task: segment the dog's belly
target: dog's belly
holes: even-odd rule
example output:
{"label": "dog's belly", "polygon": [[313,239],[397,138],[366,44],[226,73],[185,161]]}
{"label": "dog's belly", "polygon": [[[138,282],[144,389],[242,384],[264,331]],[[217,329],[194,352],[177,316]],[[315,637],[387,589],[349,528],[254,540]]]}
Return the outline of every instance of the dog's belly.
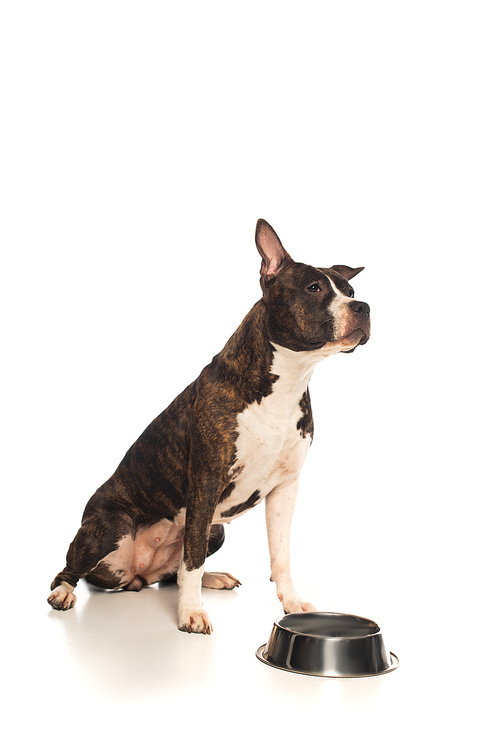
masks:
{"label": "dog's belly", "polygon": [[173,521],[164,519],[150,526],[138,530],[134,540],[130,534],[123,537],[114,551],[107,555],[91,573],[88,577],[88,581],[106,588],[121,588],[133,582],[137,578],[149,585],[173,575],[179,570],[184,533],[184,522],[185,510]]}

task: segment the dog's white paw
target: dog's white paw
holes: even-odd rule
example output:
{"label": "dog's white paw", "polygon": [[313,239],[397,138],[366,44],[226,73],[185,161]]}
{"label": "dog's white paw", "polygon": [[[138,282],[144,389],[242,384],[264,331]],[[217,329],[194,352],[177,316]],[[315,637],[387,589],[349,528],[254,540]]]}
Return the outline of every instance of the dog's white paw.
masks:
{"label": "dog's white paw", "polygon": [[73,592],[74,588],[67,583],[64,582],[55,588],[49,596],[47,600],[52,607],[57,610],[67,610],[74,607],[77,599]]}
{"label": "dog's white paw", "polygon": [[306,602],[299,598],[295,597],[290,599],[280,598],[285,613],[299,613],[311,611],[316,611],[316,608],[310,602]]}
{"label": "dog's white paw", "polygon": [[204,572],[202,579],[202,586],[206,588],[217,589],[224,589],[231,590],[241,585],[240,581],[229,573],[213,572]]}
{"label": "dog's white paw", "polygon": [[213,630],[209,616],[203,609],[198,610],[184,611],[179,610],[179,630],[191,633],[212,634]]}

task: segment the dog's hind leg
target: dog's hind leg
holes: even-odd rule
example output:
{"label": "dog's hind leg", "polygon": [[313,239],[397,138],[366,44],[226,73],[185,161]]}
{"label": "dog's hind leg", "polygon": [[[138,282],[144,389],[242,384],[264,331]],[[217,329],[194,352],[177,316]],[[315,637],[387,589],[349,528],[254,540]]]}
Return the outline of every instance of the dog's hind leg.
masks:
{"label": "dog's hind leg", "polygon": [[[66,566],[55,578],[50,586],[52,591],[47,600],[52,607],[57,610],[67,610],[74,607],[77,599],[73,591],[76,586],[79,579],[89,573],[100,560],[88,549],[86,554],[78,554],[79,550],[88,546],[88,540],[90,535],[87,529],[83,523],[77,534],[68,551],[66,562]],[[96,561],[93,565],[94,558]]]}
{"label": "dog's hind leg", "polygon": [[132,523],[127,521],[115,512],[108,511],[105,506],[99,506],[91,500],[88,505],[80,528],[69,548],[66,559],[66,567],[56,576],[51,585],[51,593],[48,598],[48,603],[56,610],[68,610],[76,604],[76,597],[73,592],[78,580],[89,575],[106,556],[116,549],[119,541],[131,527]]}
{"label": "dog's hind leg", "polygon": [[[74,607],[77,599],[75,594],[73,593],[74,587],[63,580],[60,584],[54,587],[50,595],[47,600],[52,607],[57,610],[67,610]],[[65,572],[63,571],[61,575]]]}
{"label": "dog's hind leg", "polygon": [[216,572],[204,572],[202,578],[202,587],[206,588],[222,590],[222,589],[231,590],[241,585],[240,581],[236,578],[228,573]]}
{"label": "dog's hind leg", "polygon": [[[223,590],[222,589],[231,590],[241,585],[240,581],[232,575],[228,573],[216,572],[204,572],[202,578],[201,585],[206,588]],[[224,542],[225,536],[224,524],[213,524],[210,530],[207,558],[216,552],[221,547]]]}

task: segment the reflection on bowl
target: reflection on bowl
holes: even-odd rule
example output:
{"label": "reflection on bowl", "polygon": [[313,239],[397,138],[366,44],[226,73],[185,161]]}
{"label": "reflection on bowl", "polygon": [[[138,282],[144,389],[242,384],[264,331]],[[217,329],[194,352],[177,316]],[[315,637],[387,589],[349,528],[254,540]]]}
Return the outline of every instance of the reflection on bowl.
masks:
{"label": "reflection on bowl", "polygon": [[305,612],[298,614],[286,614],[276,620],[267,644],[260,647],[256,654],[261,661],[276,668],[301,674],[341,678],[375,676],[395,670],[399,664],[397,657],[386,649],[379,626],[372,620],[352,615],[328,612]]}

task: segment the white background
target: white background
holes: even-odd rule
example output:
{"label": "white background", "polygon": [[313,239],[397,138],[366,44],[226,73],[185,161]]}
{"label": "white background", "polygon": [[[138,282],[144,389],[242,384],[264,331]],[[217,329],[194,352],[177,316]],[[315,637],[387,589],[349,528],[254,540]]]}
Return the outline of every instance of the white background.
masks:
{"label": "white background", "polygon": [[[499,11],[495,2],[167,2],[101,2],[4,3],[0,12],[3,407],[2,534],[4,647],[3,680],[9,694],[3,726],[13,747],[46,738],[79,746],[135,746],[143,742],[220,747],[248,743],[401,746],[497,745],[498,602],[497,461],[498,449],[497,289],[499,237]],[[260,664],[254,656],[280,612],[269,577],[262,506],[232,525],[214,564],[243,580],[240,590],[203,595],[216,631],[211,638],[178,633],[175,621],[175,588],[112,595],[91,592],[80,582],[76,609],[65,614],[50,611],[45,600],[90,495],[110,474],[140,432],[221,348],[260,293],[253,227],[260,216],[271,222],[293,258],[316,265],[365,265],[353,287],[372,308],[373,338],[351,356],[336,356],[319,366],[310,382],[317,433],[304,473],[293,533],[294,572],[299,592],[321,608],[373,617],[402,663],[395,673],[375,679],[336,681],[284,674]]]}

